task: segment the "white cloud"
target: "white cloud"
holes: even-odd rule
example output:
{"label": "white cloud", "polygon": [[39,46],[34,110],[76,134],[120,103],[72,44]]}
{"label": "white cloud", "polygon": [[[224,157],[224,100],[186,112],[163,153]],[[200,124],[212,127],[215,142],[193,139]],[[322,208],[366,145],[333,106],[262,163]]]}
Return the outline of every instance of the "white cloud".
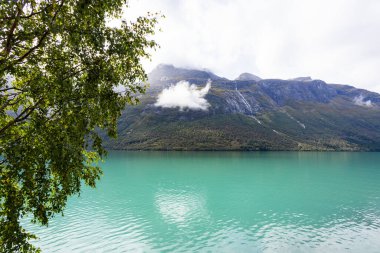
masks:
{"label": "white cloud", "polygon": [[301,76],[311,76],[315,79],[320,79],[333,83],[351,84],[358,87],[380,92],[379,82],[380,78],[380,32],[380,1],[376,0],[265,0],[155,0],[130,0],[126,15],[131,18],[148,12],[161,11],[167,18],[160,20],[159,26],[163,29],[154,36],[161,47],[153,56],[152,62],[145,63],[148,72],[159,63],[170,63],[180,67],[208,68],[218,75],[233,79],[243,72],[250,72],[264,78],[281,78],[285,79]]}
{"label": "white cloud", "polygon": [[198,110],[207,110],[210,105],[206,99],[204,98],[207,94],[211,87],[211,82],[209,81],[204,88],[198,90],[197,86],[186,81],[181,81],[176,84],[164,89],[158,96],[155,106],[159,107],[168,108],[178,108],[181,110],[187,109]]}
{"label": "white cloud", "polygon": [[372,103],[371,100],[364,101],[366,100],[363,99],[365,99],[363,95],[362,94],[354,98],[354,100],[353,100],[356,105],[368,107],[372,107]]}

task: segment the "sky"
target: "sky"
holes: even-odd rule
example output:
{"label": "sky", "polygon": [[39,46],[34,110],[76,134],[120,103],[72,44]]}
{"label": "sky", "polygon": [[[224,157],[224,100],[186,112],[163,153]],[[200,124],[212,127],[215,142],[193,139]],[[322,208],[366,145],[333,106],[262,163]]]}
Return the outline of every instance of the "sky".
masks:
{"label": "sky", "polygon": [[348,84],[380,93],[380,0],[153,0],[130,0],[129,5],[124,15],[131,20],[148,12],[159,12],[166,16],[158,21],[160,30],[153,37],[161,47],[153,52],[151,61],[144,61],[144,67],[148,72],[161,62],[179,67],[207,69],[220,76],[233,79],[243,72],[249,72],[264,78],[277,78],[286,79],[303,76],[310,76],[314,79],[320,79],[330,83]]}

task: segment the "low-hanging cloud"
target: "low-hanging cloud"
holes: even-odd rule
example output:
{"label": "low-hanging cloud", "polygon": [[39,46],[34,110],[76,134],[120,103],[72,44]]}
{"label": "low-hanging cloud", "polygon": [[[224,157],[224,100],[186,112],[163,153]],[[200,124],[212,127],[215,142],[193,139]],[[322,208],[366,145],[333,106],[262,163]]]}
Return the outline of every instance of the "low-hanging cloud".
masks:
{"label": "low-hanging cloud", "polygon": [[354,98],[354,102],[355,104],[360,106],[371,107],[372,105],[372,104],[371,100],[366,100],[365,102],[365,99],[363,95],[360,95]]}
{"label": "low-hanging cloud", "polygon": [[197,86],[186,81],[181,81],[176,84],[164,89],[158,96],[155,106],[159,107],[168,108],[178,108],[181,110],[187,109],[196,110],[207,110],[211,106],[205,98],[207,94],[211,87],[211,82],[209,81],[204,88],[198,90]]}

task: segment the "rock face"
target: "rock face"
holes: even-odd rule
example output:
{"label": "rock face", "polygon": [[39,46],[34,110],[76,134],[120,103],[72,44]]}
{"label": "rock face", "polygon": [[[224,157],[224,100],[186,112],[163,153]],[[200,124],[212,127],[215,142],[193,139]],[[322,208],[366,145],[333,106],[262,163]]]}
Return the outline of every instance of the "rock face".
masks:
{"label": "rock face", "polygon": [[269,96],[279,105],[284,105],[287,100],[302,101],[308,102],[327,103],[333,98],[337,95],[337,90],[327,84],[323,81],[319,80],[310,81],[305,83],[300,83],[299,81],[289,80],[264,80],[258,83],[265,93]]}
{"label": "rock face", "polygon": [[[105,139],[106,148],[113,149],[180,150],[380,150],[380,94],[345,85],[329,84],[321,80],[301,79],[294,80],[260,79],[253,80],[249,73],[235,80],[229,80],[215,75],[208,71],[177,68],[171,65],[160,65],[148,75],[150,87],[138,106],[127,106],[119,122],[119,136],[117,140]],[[202,88],[211,79],[211,88],[205,97],[210,105],[208,111],[158,107],[154,104],[162,90],[183,80]]]}

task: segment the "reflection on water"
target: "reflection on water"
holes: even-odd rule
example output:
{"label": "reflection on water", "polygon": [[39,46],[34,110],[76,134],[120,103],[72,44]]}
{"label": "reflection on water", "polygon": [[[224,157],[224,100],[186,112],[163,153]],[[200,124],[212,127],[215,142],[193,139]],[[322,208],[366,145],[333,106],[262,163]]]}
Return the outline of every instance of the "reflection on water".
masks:
{"label": "reflection on water", "polygon": [[56,217],[47,229],[27,225],[42,238],[36,242],[46,252],[232,252],[380,252],[380,167],[380,153],[265,153],[155,152],[112,152],[104,166],[105,175],[96,189],[85,189],[80,198],[71,198],[64,217]]}
{"label": "reflection on water", "polygon": [[206,208],[205,204],[205,199],[200,194],[188,192],[180,191],[176,191],[170,190],[164,191],[160,190],[162,191],[157,192],[155,200],[156,206],[163,219],[168,223],[173,223],[180,227],[184,227],[196,222],[204,221],[208,217]]}

